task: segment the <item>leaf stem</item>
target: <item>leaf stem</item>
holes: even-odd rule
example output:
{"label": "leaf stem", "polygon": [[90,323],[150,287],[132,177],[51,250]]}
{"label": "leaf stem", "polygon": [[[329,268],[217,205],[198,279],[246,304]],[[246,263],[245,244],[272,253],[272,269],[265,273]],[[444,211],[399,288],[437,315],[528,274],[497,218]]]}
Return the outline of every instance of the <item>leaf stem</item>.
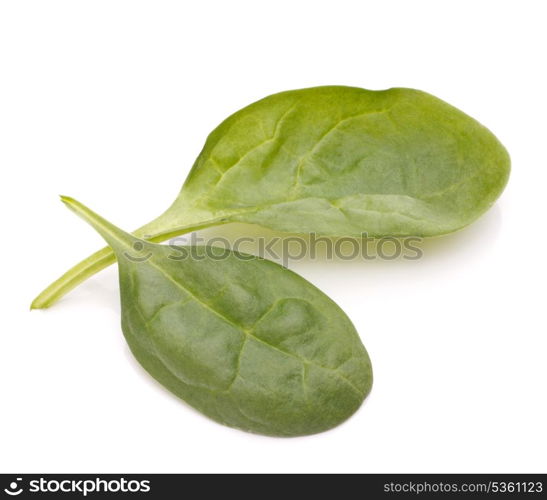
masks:
{"label": "leaf stem", "polygon": [[[113,250],[109,247],[105,247],[91,255],[74,266],[46,288],[32,301],[30,309],[43,309],[48,308],[81,283],[115,262],[116,258]],[[163,230],[159,229],[160,223],[162,216],[161,216],[131,233],[135,236],[145,240],[158,243],[180,235],[188,233],[223,223],[217,219]]]}

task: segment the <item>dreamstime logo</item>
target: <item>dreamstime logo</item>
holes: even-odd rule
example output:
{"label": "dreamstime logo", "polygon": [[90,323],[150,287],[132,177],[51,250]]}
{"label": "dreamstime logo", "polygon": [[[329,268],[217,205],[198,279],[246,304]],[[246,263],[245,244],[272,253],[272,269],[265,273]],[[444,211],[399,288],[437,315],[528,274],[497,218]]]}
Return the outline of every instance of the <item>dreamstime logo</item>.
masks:
{"label": "dreamstime logo", "polygon": [[[222,260],[232,256],[244,260],[252,260],[257,256],[277,262],[288,268],[290,262],[305,260],[331,260],[344,261],[367,260],[419,260],[423,255],[423,249],[419,246],[423,239],[419,237],[396,238],[392,237],[372,238],[366,233],[362,233],[360,238],[341,237],[337,238],[329,238],[312,233],[308,236],[269,237],[242,237],[231,239],[219,236],[208,238],[192,233],[188,235],[174,238],[169,241],[167,258],[176,261],[188,259],[201,260],[208,258],[215,260]],[[150,247],[140,241],[136,241],[131,252],[127,251],[123,255],[129,260],[136,263],[148,261],[152,255]]]}
{"label": "dreamstime logo", "polygon": [[10,482],[9,487],[4,489],[4,492],[11,496],[16,496],[23,492],[23,488],[17,483],[23,479],[19,477],[14,481]]}

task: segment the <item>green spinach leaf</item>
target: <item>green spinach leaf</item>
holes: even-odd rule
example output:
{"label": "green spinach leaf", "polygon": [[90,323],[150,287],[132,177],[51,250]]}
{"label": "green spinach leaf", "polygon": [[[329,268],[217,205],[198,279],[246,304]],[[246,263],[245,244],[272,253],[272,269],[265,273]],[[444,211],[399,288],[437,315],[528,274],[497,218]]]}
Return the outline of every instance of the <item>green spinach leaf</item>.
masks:
{"label": "green spinach leaf", "polygon": [[[145,242],[117,228],[75,200],[63,196],[65,203],[99,232],[116,253],[119,267],[123,332],[132,352],[141,365],[166,388],[209,417],[221,423],[247,431],[276,436],[293,436],[317,433],[338,425],[357,410],[372,387],[372,374],[370,360],[351,322],[339,307],[323,293],[301,277],[273,262],[223,249],[208,247],[170,247]],[[140,245],[145,259],[131,257],[136,244]]]}
{"label": "green spinach leaf", "polygon": [[[267,97],[233,114],[210,134],[176,200],[163,215],[133,233],[155,242],[204,227],[239,221],[292,233],[313,233],[332,236],[436,236],[457,230],[469,224],[487,210],[501,193],[508,179],[510,162],[507,152],[493,134],[475,120],[441,100],[421,91],[401,88],[378,91],[338,86],[330,86],[284,92]],[[107,247],[94,254],[70,270],[35,299],[31,307],[46,308],[79,283],[116,260]]]}

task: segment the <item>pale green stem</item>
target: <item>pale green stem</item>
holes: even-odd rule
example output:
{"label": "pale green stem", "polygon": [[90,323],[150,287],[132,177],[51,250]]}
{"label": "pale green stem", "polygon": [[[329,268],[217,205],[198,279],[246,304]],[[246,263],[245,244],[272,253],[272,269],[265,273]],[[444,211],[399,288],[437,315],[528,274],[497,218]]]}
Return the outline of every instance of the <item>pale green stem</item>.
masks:
{"label": "pale green stem", "polygon": [[[31,305],[31,309],[37,309],[48,308],[74,288],[87,279],[115,262],[116,260],[114,253],[110,247],[106,247],[91,255],[70,269],[40,293],[33,301]],[[182,226],[174,229],[164,230],[158,229],[162,216],[136,230],[133,235],[146,240],[154,242],[161,242],[177,236],[215,225],[224,223],[218,220],[201,222],[193,225]]]}

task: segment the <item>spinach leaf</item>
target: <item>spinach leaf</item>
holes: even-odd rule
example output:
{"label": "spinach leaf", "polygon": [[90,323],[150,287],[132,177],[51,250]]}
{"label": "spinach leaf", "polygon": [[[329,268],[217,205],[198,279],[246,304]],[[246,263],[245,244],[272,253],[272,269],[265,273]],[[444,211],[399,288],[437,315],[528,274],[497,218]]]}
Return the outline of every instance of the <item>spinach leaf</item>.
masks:
{"label": "spinach leaf", "polygon": [[[507,152],[494,135],[476,121],[450,105],[424,92],[399,87],[379,92],[337,85],[284,92],[267,97],[233,114],[210,134],[176,200],[163,215],[133,233],[155,242],[198,229],[236,221],[256,224],[284,232],[359,237],[365,232],[370,236],[436,236],[457,230],[469,224],[487,210],[501,193],[508,179],[510,162]],[[33,303],[34,308],[48,307],[75,286],[115,260],[108,247],[94,254],[70,270],[38,296]]]}
{"label": "spinach leaf", "polygon": [[[166,388],[209,417],[223,424],[247,431],[276,436],[293,436],[317,433],[338,425],[356,411],[370,390],[372,382],[371,364],[366,351],[349,319],[333,301],[303,278],[273,262],[223,249],[208,247],[169,247],[142,241],[114,226],[75,200],[63,196],[65,204],[92,225],[104,238],[116,254],[119,267],[123,332],[132,352],[141,365]],[[140,245],[147,260],[131,258],[135,244]]]}

